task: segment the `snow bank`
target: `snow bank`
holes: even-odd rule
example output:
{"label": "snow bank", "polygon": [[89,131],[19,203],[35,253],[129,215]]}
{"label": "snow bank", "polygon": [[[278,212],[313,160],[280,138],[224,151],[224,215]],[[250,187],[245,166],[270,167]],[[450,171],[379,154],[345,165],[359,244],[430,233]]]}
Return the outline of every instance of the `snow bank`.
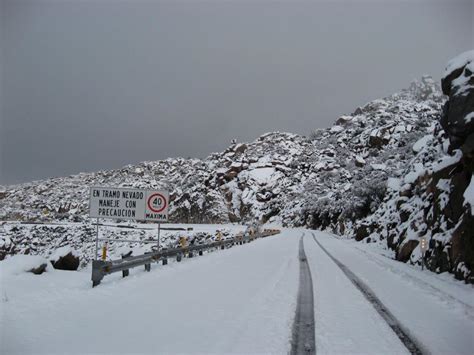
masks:
{"label": "snow bank", "polygon": [[43,264],[49,265],[49,262],[43,257],[35,255],[15,255],[0,262],[0,273],[2,276],[2,278],[8,275],[17,275],[22,273],[27,272],[34,268],[36,268]]}

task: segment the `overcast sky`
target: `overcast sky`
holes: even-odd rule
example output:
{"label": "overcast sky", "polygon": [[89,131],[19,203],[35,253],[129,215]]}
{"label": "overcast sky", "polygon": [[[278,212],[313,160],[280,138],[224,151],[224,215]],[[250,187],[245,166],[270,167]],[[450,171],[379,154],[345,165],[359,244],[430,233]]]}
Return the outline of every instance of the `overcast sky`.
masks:
{"label": "overcast sky", "polygon": [[312,1],[308,2],[240,1],[10,1],[0,0],[1,58],[0,184],[11,184],[53,176],[64,176],[83,171],[118,168],[129,163],[173,157],[204,157],[212,152],[225,150],[233,137],[240,141],[252,141],[264,132],[276,130],[307,134],[316,128],[328,127],[342,114],[351,112],[368,101],[398,91],[423,74],[430,74],[438,81],[446,63],[451,57],[474,46],[472,1]]}

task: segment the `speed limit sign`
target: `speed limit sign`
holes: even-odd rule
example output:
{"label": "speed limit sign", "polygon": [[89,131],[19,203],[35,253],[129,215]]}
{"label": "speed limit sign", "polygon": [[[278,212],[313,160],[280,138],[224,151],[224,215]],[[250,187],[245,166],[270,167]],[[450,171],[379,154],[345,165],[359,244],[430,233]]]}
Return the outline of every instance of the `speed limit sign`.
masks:
{"label": "speed limit sign", "polygon": [[160,191],[147,191],[147,196],[145,210],[145,220],[162,221],[168,221],[168,216],[169,196],[168,192]]}

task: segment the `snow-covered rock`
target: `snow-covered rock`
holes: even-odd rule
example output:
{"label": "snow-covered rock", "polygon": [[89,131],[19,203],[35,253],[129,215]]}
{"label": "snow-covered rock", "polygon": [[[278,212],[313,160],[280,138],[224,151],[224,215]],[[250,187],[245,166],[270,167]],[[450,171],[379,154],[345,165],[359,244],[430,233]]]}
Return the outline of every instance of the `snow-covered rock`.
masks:
{"label": "snow-covered rock", "polygon": [[75,249],[70,246],[64,246],[55,250],[49,258],[52,264],[55,269],[66,270],[73,270],[71,271],[77,270],[80,264],[80,258],[78,253]]}
{"label": "snow-covered rock", "polygon": [[450,61],[447,66],[442,81],[442,86],[444,94],[448,95],[449,99],[445,105],[441,122],[443,129],[448,133],[450,140],[452,149],[461,148],[465,154],[474,152],[474,122],[471,118],[474,113],[474,49],[463,53]]}
{"label": "snow-covered rock", "polygon": [[429,134],[430,135],[426,135],[419,139],[413,146],[413,150],[415,153],[419,153],[423,148],[425,146],[426,146],[429,141],[434,138],[433,135]]}

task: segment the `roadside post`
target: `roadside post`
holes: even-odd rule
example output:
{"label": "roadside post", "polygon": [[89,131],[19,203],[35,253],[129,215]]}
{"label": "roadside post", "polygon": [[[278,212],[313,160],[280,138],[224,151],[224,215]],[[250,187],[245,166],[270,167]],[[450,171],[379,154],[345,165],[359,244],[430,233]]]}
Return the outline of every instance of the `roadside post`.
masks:
{"label": "roadside post", "polygon": [[99,233],[99,218],[97,218],[96,223],[96,233],[95,250],[95,255],[94,260],[97,260],[98,256],[98,251]]}
{"label": "roadside post", "polygon": [[420,246],[422,257],[421,263],[422,271],[424,268],[424,263],[425,253],[428,247],[428,244],[425,237],[421,237],[420,240]]}
{"label": "roadside post", "polygon": [[106,240],[102,248],[102,261],[106,261],[107,257],[107,242]]}
{"label": "roadside post", "polygon": [[[222,238],[222,233],[219,229],[217,232],[217,236],[216,238],[218,242],[221,242]],[[220,248],[222,251],[225,247],[225,244],[221,244]]]}
{"label": "roadside post", "polygon": [[159,251],[160,247],[160,228],[161,230],[160,225],[162,224],[158,223],[157,236],[157,251]]}

